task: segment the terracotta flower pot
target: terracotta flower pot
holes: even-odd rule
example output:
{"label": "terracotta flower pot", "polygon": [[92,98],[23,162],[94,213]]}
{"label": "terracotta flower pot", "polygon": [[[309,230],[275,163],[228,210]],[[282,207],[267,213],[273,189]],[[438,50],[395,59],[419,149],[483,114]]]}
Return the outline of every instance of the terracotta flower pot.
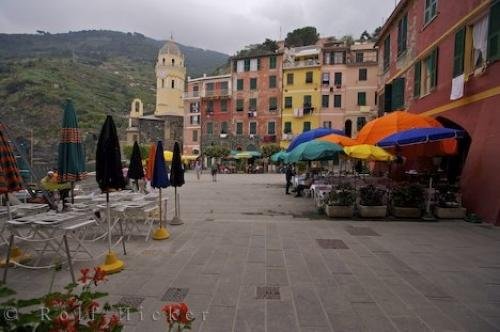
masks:
{"label": "terracotta flower pot", "polygon": [[341,206],[325,205],[325,212],[328,217],[335,218],[352,218],[354,213],[354,206]]}
{"label": "terracotta flower pot", "polygon": [[359,215],[364,218],[382,218],[386,217],[387,211],[387,207],[386,205],[380,206],[371,206],[359,205]]}

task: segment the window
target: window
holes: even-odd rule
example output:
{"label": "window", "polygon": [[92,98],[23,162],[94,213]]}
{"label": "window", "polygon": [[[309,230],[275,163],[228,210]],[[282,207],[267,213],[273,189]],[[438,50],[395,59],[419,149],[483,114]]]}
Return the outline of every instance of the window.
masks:
{"label": "window", "polygon": [[257,122],[250,122],[249,125],[249,134],[252,135],[256,135],[257,133]]}
{"label": "window", "polygon": [[292,132],[292,123],[288,121],[284,123],[284,128],[283,130],[284,134],[288,134]]}
{"label": "window", "polygon": [[191,116],[190,119],[190,124],[195,125],[201,124],[200,123],[200,116],[198,115],[194,115],[196,116]]}
{"label": "window", "polygon": [[425,0],[424,19],[424,24],[426,24],[430,22],[437,14],[437,0]]}
{"label": "window", "polygon": [[197,142],[198,140],[198,132],[197,130],[193,130],[192,135],[192,140],[193,142]]}
{"label": "window", "polygon": [[272,111],[276,111],[277,109],[277,97],[269,97],[269,110]]}
{"label": "window", "polygon": [[227,99],[222,99],[220,102],[220,106],[221,112],[226,112],[228,111],[227,104]]}
{"label": "window", "polygon": [[212,113],[214,110],[214,102],[213,100],[209,100],[208,102],[207,100],[206,111],[208,113]]}
{"label": "window", "polygon": [[407,13],[398,23],[397,51],[398,56],[405,52],[407,48]]}
{"label": "window", "polygon": [[361,81],[366,81],[367,79],[367,69],[365,68],[361,68],[359,69],[359,73],[358,80]]}
{"label": "window", "polygon": [[288,73],[287,76],[287,85],[293,85],[294,83],[294,74],[292,73]]}
{"label": "window", "polygon": [[227,134],[228,132],[228,123],[226,122],[222,122],[221,125],[221,134]]}
{"label": "window", "polygon": [[420,87],[416,89],[414,87],[414,95],[416,96],[429,94],[432,89],[436,87],[437,83],[437,70],[438,54],[438,50],[436,47],[429,55],[425,57],[419,62],[415,64],[415,85],[419,82]]}
{"label": "window", "polygon": [[342,98],[341,98],[342,96],[338,94],[334,95],[334,108],[339,108],[343,106],[341,106],[342,102],[341,103]]}
{"label": "window", "polygon": [[164,80],[163,78],[161,81],[161,88],[164,88],[165,87]]}
{"label": "window", "polygon": [[366,118],[364,117],[358,117],[357,120],[357,130],[358,132],[363,128],[366,123]]}
{"label": "window", "polygon": [[237,122],[236,125],[236,135],[243,135],[243,123],[241,122]]}
{"label": "window", "polygon": [[340,72],[336,72],[334,75],[334,84],[337,86],[341,86],[342,84],[342,73]]}
{"label": "window", "polygon": [[243,60],[239,60],[234,62],[233,70],[239,73],[244,71],[244,62]]}
{"label": "window", "polygon": [[276,56],[270,56],[269,59],[269,68],[271,69],[275,69],[276,67]]}
{"label": "window", "polygon": [[175,64],[175,59],[172,59],[171,62],[172,66],[176,65]]}
{"label": "window", "polygon": [[383,67],[384,71],[388,70],[390,63],[390,35],[388,35],[384,41],[383,63]]}
{"label": "window", "polygon": [[384,93],[382,94],[383,98],[383,104],[384,104],[383,108],[384,112],[391,112],[392,110],[392,84],[385,84],[384,89]]}
{"label": "window", "polygon": [[330,121],[324,121],[323,124],[323,128],[330,128],[331,130],[332,126],[332,122]]}
{"label": "window", "polygon": [[345,121],[344,130],[346,136],[348,137],[352,137],[352,121],[349,119]]}
{"label": "window", "polygon": [[357,97],[357,105],[361,106],[365,106],[366,104],[366,92],[358,92]]}
{"label": "window", "polygon": [[236,111],[243,111],[244,109],[244,100],[242,99],[237,99],[236,102]]}
{"label": "window", "polygon": [[284,103],[285,104],[284,107],[287,108],[292,108],[292,98],[291,96],[287,96],[286,98],[285,96]]}
{"label": "window", "polygon": [[244,70],[245,72],[250,71],[250,59],[245,59],[244,62]]}
{"label": "window", "polygon": [[393,80],[392,84],[391,99],[391,110],[398,110],[404,108],[405,104],[405,79],[404,77],[400,77]]}
{"label": "window", "polygon": [[208,83],[206,83],[206,89],[209,95],[213,95],[214,87],[214,83],[212,82]]}
{"label": "window", "polygon": [[242,79],[237,79],[237,89],[238,91],[242,91],[244,88],[244,80]]}
{"label": "window", "polygon": [[213,124],[212,122],[208,122],[207,125],[207,133],[208,135],[212,135],[213,133]]}
{"label": "window", "polygon": [[250,98],[249,101],[249,110],[252,111],[256,111],[257,109],[257,98]]}
{"label": "window", "polygon": [[162,59],[162,64],[165,65],[165,58]]}
{"label": "window", "polygon": [[311,95],[304,95],[303,100],[303,107],[306,108],[310,108],[312,106],[311,103]]}
{"label": "window", "polygon": [[198,113],[199,111],[199,103],[197,102],[193,103],[190,103],[190,112],[193,113]]}
{"label": "window", "polygon": [[257,78],[250,78],[250,90],[256,90],[257,88]]}
{"label": "window", "polygon": [[334,52],[333,55],[333,64],[345,64],[346,57],[346,53],[344,52]]}
{"label": "window", "polygon": [[172,89],[175,88],[175,80],[171,80],[171,87]]}
{"label": "window", "polygon": [[220,89],[222,94],[228,94],[228,81],[222,81],[224,82],[220,82]]}
{"label": "window", "polygon": [[330,77],[330,76],[328,72],[324,72],[326,73],[322,73],[322,84],[329,85]]}
{"label": "window", "polygon": [[329,106],[329,95],[322,95],[322,107],[324,108],[328,108]]}
{"label": "window", "polygon": [[311,122],[307,121],[306,120],[303,124],[303,132],[306,132],[311,130]]}
{"label": "window", "polygon": [[273,120],[272,122],[268,122],[267,125],[267,134],[270,135],[275,135],[275,124],[276,124]]}
{"label": "window", "polygon": [[269,76],[269,88],[276,88],[276,76],[272,75],[273,76]]}
{"label": "window", "polygon": [[356,63],[363,63],[363,52],[356,52]]}
{"label": "window", "polygon": [[310,72],[306,72],[305,83],[313,83],[313,72],[309,71]]}
{"label": "window", "polygon": [[199,93],[198,95],[199,89],[198,85],[194,85],[196,86],[193,86],[193,97],[198,97]]}
{"label": "window", "polygon": [[496,1],[490,8],[490,13],[488,33],[488,40],[487,44],[488,44],[487,56],[488,60],[495,60],[500,59],[500,18],[499,20],[500,14],[500,2]]}

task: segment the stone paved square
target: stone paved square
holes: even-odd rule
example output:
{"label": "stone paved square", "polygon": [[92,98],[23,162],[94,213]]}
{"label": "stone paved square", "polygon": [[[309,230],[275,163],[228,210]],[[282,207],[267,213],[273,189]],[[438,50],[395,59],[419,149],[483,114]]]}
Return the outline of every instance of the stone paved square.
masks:
{"label": "stone paved square", "polygon": [[[143,238],[133,238],[127,242],[127,256],[117,252],[126,265],[122,272],[108,276],[108,281],[98,289],[110,292],[110,300],[142,298],[143,321],[136,313],[125,325],[125,331],[159,331],[167,329],[163,321],[153,321],[150,315],[171,300],[186,301],[196,318],[192,331],[266,331],[270,332],[313,331],[500,331],[500,232],[498,228],[453,221],[431,223],[392,221],[354,221],[330,219],[318,213],[311,198],[297,198],[284,194],[284,176],[279,174],[229,175],[220,174],[216,183],[211,182],[210,174],[203,174],[200,181],[188,171],[185,185],[180,189],[182,226],[167,226],[171,236],[168,240],[145,242]],[[49,288],[51,271],[46,270],[34,271],[18,268],[9,270],[8,284],[24,298],[42,294]],[[60,289],[71,280],[65,267],[57,276],[54,287]],[[257,299],[258,289],[265,286],[274,287],[270,294],[280,299]],[[75,262],[75,269],[95,266],[102,262],[99,256],[95,261]],[[328,246],[349,248],[335,250],[323,249],[317,239],[325,239]],[[98,255],[105,247],[105,242],[90,246]],[[163,192],[172,200],[173,189],[169,188]],[[184,288],[190,291],[168,291],[172,288]],[[174,213],[169,209],[168,220]]]}

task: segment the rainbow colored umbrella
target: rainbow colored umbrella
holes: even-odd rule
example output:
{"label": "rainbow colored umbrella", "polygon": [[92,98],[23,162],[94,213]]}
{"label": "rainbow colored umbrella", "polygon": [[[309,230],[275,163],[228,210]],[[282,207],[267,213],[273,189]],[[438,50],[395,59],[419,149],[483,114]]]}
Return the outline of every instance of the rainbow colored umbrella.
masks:
{"label": "rainbow colored umbrella", "polygon": [[340,130],[328,128],[317,128],[312,130],[304,132],[293,139],[286,151],[289,152],[293,150],[296,147],[301,144],[330,134],[335,134],[344,135],[344,132]]}

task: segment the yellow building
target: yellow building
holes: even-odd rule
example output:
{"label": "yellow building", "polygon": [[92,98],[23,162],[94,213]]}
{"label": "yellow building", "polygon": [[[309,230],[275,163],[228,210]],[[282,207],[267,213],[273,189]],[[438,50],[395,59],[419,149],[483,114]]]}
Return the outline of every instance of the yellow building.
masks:
{"label": "yellow building", "polygon": [[167,115],[184,116],[184,107],[183,96],[185,85],[186,69],[184,60],[184,56],[180,51],[177,45],[172,41],[167,41],[167,43],[160,49],[156,66],[157,91],[156,98],[156,107],[154,115],[159,116]]}
{"label": "yellow building", "polygon": [[320,47],[316,46],[306,46],[289,49],[285,51],[283,66],[283,98],[282,127],[283,133],[280,145],[286,148],[291,140],[297,135],[301,133],[321,126],[320,121],[319,112],[321,104],[320,96],[321,64],[319,59],[320,51]]}

